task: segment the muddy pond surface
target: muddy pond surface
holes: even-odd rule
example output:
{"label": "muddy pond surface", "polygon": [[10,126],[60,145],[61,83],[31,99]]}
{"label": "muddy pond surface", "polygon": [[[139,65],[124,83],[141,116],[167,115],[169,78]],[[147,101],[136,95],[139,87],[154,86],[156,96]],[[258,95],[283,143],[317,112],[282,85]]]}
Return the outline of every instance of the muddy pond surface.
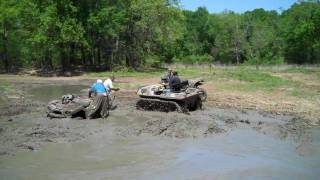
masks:
{"label": "muddy pond surface", "polygon": [[210,179],[214,178],[231,179],[245,178],[252,179],[318,179],[320,170],[320,152],[319,129],[312,131],[315,136],[315,140],[306,147],[310,152],[305,155],[299,155],[296,148],[297,146],[293,141],[284,141],[260,134],[250,129],[234,130],[227,134],[223,134],[213,137],[201,139],[174,139],[146,136],[127,138],[118,138],[107,140],[109,137],[100,136],[91,138],[87,141],[79,143],[69,143],[45,145],[40,151],[34,153],[26,152],[18,154],[13,157],[0,157],[0,173],[2,178],[7,179],[95,179]]}
{"label": "muddy pond surface", "polygon": [[0,96],[0,108],[6,106],[7,104],[5,100],[3,100]]}
{"label": "muddy pond surface", "polygon": [[36,87],[29,90],[28,93],[28,94],[31,99],[43,102],[48,102],[55,99],[60,99],[63,95],[70,94],[77,94],[81,93],[81,90],[88,89],[90,88],[90,86],[78,85],[50,85],[48,86]]}
{"label": "muddy pond surface", "polygon": [[44,102],[60,98],[63,94],[78,93],[87,86],[53,86],[49,85],[28,90],[26,96],[32,100],[42,102],[39,106],[30,108],[28,113],[24,113],[10,117],[10,121],[4,118],[0,122],[0,179],[84,179],[199,179],[318,179],[320,175],[320,129],[316,127],[309,127],[303,119],[286,115],[262,113],[251,110],[240,110],[206,107],[205,110],[193,112],[189,115],[176,113],[149,112],[139,111],[134,108],[135,101],[131,99],[117,99],[118,108],[110,112],[110,116],[106,119],[85,120],[73,119],[50,119],[45,116],[45,109]]}

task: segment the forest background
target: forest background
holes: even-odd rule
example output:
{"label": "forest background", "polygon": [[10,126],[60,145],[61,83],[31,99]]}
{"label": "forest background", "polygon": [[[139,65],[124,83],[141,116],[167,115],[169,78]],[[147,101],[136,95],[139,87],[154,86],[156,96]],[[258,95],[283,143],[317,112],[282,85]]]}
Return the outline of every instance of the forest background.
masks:
{"label": "forest background", "polygon": [[149,67],[160,67],[164,64],[176,63],[191,64],[236,64],[255,65],[258,69],[259,65],[287,64],[320,64],[320,0],[299,1],[288,9],[281,12],[258,9],[239,14],[228,10],[221,13],[209,13],[205,7],[199,7],[196,11],[182,10],[179,0],[38,0],[0,0],[0,21],[1,25],[0,38],[0,72],[16,72],[23,68],[33,68],[47,71],[58,70],[67,71],[77,69],[99,71],[112,71],[137,70]]}

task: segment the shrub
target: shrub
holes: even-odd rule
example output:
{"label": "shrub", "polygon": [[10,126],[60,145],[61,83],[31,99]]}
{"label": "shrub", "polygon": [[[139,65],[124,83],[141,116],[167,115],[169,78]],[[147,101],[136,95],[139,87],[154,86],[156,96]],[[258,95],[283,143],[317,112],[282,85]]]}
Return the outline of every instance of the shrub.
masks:
{"label": "shrub", "polygon": [[[182,62],[186,64],[198,64],[211,63],[213,58],[212,57],[212,56],[205,54],[207,55],[192,55],[186,56],[180,59],[180,62]],[[176,58],[175,60],[177,60]]]}
{"label": "shrub", "polygon": [[149,55],[145,57],[145,66],[150,67],[160,67],[161,65],[161,57],[160,57],[156,55]]}

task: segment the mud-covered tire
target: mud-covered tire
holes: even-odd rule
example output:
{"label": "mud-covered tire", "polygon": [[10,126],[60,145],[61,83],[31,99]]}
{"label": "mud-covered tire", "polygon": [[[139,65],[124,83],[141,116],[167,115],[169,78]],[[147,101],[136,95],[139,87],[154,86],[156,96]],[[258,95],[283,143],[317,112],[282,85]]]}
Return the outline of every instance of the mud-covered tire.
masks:
{"label": "mud-covered tire", "polygon": [[197,109],[203,110],[203,101],[200,99],[199,98],[197,105]]}
{"label": "mud-covered tire", "polygon": [[65,118],[67,117],[63,114],[61,114],[50,112],[48,114],[47,112],[47,117],[52,118]]}
{"label": "mud-covered tire", "polygon": [[81,105],[78,106],[78,107],[68,110],[64,111],[64,113],[66,116],[67,117],[71,117],[75,115],[81,111],[84,110],[85,107]]}
{"label": "mud-covered tire", "polygon": [[201,88],[200,88],[198,93],[199,93],[200,98],[202,102],[205,102],[207,99],[207,94],[205,90]]}
{"label": "mud-covered tire", "polygon": [[199,109],[202,109],[202,101],[200,97],[198,97],[195,99],[194,100],[189,106],[190,111],[195,111]]}
{"label": "mud-covered tire", "polygon": [[176,102],[172,101],[168,101],[157,99],[139,99],[136,104],[136,108],[139,110],[159,111],[166,112],[174,111],[181,112],[185,112],[185,109],[182,107]]}

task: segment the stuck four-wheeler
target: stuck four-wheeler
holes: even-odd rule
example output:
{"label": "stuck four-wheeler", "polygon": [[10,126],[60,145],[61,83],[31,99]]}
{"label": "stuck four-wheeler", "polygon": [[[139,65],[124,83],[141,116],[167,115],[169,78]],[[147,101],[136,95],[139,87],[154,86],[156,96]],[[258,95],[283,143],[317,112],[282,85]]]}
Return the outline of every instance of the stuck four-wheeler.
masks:
{"label": "stuck four-wheeler", "polygon": [[85,118],[86,108],[89,107],[89,106],[92,101],[90,98],[82,96],[75,96],[71,94],[67,94],[69,95],[64,95],[61,100],[54,100],[49,102],[47,106],[47,116],[51,118],[62,118],[80,116]]}
{"label": "stuck four-wheeler", "polygon": [[51,118],[63,118],[72,117],[93,118],[100,117],[104,118],[108,116],[109,114],[109,110],[113,108],[115,108],[116,107],[112,105],[115,98],[115,96],[110,95],[105,98],[101,98],[101,96],[97,96],[93,98],[90,98],[86,96],[77,96],[69,94],[70,95],[66,95],[62,96],[62,100],[54,100],[48,103],[47,108],[47,116]]}
{"label": "stuck four-wheeler", "polygon": [[172,111],[183,112],[187,112],[190,110],[202,109],[202,103],[206,100],[207,96],[206,91],[199,87],[204,81],[201,79],[195,79],[193,80],[183,81],[180,85],[180,91],[170,92],[166,90],[164,84],[159,84],[151,85],[140,88],[137,92],[140,98],[136,105],[137,109],[150,110],[154,110],[166,112]]}

